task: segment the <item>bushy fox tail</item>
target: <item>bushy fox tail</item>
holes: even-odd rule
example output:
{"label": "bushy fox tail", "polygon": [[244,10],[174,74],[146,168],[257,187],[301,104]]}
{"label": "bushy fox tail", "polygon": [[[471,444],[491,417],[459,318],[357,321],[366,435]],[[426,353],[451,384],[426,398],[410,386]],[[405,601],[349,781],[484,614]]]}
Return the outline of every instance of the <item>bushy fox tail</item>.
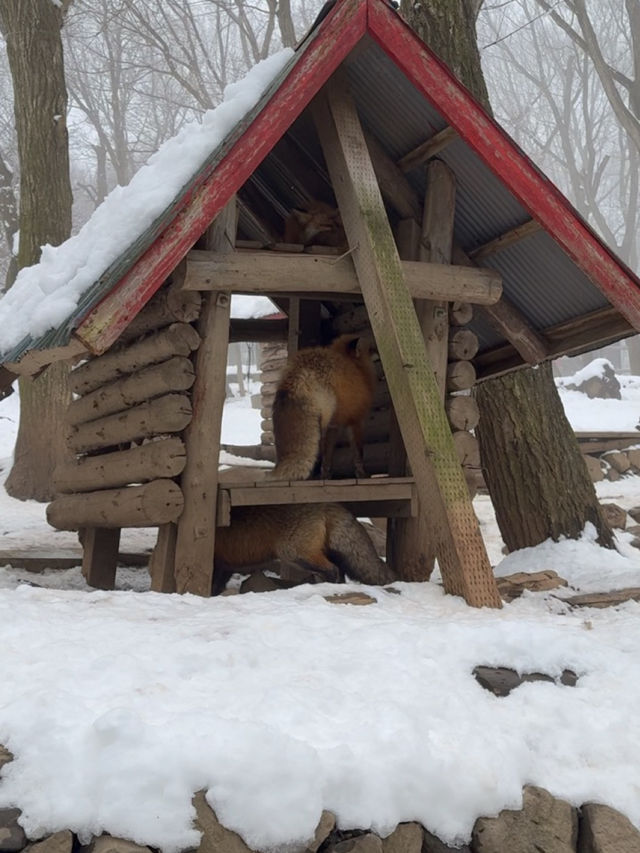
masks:
{"label": "bushy fox tail", "polygon": [[327,556],[339,569],[353,579],[365,583],[375,585],[385,585],[399,579],[397,575],[388,564],[379,558],[369,536],[363,527],[348,510],[338,504],[326,505],[327,519]]}
{"label": "bushy fox tail", "polygon": [[277,391],[273,408],[273,424],[277,464],[270,474],[270,478],[282,480],[304,480],[310,477],[319,454],[321,437],[321,425],[319,413],[309,409],[302,400],[293,398],[285,391]]}

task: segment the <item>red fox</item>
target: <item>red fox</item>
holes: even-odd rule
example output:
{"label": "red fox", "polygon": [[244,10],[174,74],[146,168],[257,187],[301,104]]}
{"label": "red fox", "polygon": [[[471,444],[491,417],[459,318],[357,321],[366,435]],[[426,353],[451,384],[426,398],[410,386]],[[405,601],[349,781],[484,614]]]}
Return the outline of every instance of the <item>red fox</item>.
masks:
{"label": "red fox", "polygon": [[376,378],[368,341],[359,334],[347,334],[336,338],[328,347],[314,347],[300,350],[288,365],[277,388],[273,410],[273,424],[277,463],[271,474],[274,479],[305,480],[312,474],[322,441],[322,478],[329,476],[338,426],[345,426],[349,428],[355,471],[358,477],[365,477],[362,456],[364,421],[372,405]]}
{"label": "red fox", "polygon": [[285,562],[295,563],[320,575],[329,580],[336,580],[345,573],[352,579],[369,584],[381,585],[390,583],[398,579],[397,575],[377,554],[374,546],[366,531],[349,511],[339,504],[303,504],[252,508],[238,507],[232,509],[230,526],[218,528],[216,532],[214,567],[214,595],[222,591],[231,573],[250,565],[255,565],[279,559]]}
{"label": "red fox", "polygon": [[314,244],[347,248],[347,242],[339,211],[335,208],[321,201],[311,201],[307,205],[305,210],[294,208],[285,221],[284,240],[288,243],[300,243],[304,245]]}

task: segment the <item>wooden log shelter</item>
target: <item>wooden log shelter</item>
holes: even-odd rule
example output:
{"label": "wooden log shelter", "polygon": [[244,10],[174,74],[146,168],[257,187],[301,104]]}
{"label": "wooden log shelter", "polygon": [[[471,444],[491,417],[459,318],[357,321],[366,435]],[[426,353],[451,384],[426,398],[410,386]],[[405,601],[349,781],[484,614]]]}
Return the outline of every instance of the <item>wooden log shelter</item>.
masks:
{"label": "wooden log shelter", "polygon": [[[211,594],[216,528],[229,524],[233,507],[339,502],[359,513],[387,520],[388,557],[405,580],[427,580],[437,557],[446,592],[462,595],[470,605],[499,607],[501,602],[471,502],[481,465],[474,429],[479,419],[471,389],[476,381],[562,354],[578,352],[632,334],[640,327],[640,282],[597,238],[564,199],[384,0],[340,0],[297,48],[294,57],[251,112],[214,152],[167,210],[104,274],[92,305],[67,321],[73,331],[49,344],[34,340],[3,357],[2,377],[35,373],[54,359],[74,358],[68,440],[76,458],[56,471],[57,496],[47,510],[55,528],[83,530],[83,568],[89,584],[107,589],[114,584],[120,530],[124,527],[157,527],[158,537],[151,564],[153,590]],[[274,459],[271,409],[280,370],[286,357],[301,347],[329,343],[338,333],[363,331],[376,342],[378,384],[365,432],[364,464],[369,477],[355,480],[347,446],[337,443],[333,480],[221,482],[218,467],[228,343],[242,340],[262,342],[262,445],[235,449],[239,454]],[[339,225],[342,243],[319,237],[292,242],[287,222],[295,209],[318,216],[328,208]],[[235,320],[230,309],[233,293],[269,295],[280,313],[270,319]]]}

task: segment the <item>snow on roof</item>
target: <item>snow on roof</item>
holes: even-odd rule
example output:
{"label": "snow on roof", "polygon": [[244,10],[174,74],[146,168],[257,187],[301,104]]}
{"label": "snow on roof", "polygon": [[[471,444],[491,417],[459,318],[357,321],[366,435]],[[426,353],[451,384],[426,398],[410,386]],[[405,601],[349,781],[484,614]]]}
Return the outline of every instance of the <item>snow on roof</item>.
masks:
{"label": "snow on roof", "polygon": [[40,263],[21,270],[13,286],[0,300],[0,352],[6,352],[28,336],[36,337],[62,324],[75,309],[81,297],[116,259],[142,234],[167,207],[212,152],[255,104],[294,53],[288,47],[258,63],[243,79],[226,87],[222,103],[202,116],[201,120],[189,123],[174,137],[163,144],[125,187],[118,186],[114,189],[77,234],[58,246],[44,245]]}

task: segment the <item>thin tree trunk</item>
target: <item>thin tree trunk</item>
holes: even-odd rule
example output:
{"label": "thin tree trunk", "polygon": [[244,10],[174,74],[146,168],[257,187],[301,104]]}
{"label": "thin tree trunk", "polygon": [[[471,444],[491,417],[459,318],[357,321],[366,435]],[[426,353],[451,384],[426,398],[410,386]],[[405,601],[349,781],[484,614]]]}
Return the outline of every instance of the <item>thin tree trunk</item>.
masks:
{"label": "thin tree trunk", "polygon": [[[510,549],[532,546],[549,537],[557,539],[562,535],[577,539],[587,522],[592,522],[598,531],[600,544],[613,548],[613,537],[601,514],[596,494],[574,434],[565,416],[549,364],[535,369],[525,368],[509,375],[485,381],[476,389],[479,407],[482,463],[503,538]],[[486,109],[490,112],[489,99],[481,67],[475,31],[475,21],[480,4],[475,0],[402,0],[401,11],[418,35],[436,52]]]}
{"label": "thin tree trunk", "polygon": [[[38,262],[43,244],[59,244],[70,236],[72,198],[69,173],[68,136],[66,123],[67,105],[61,36],[64,12],[68,3],[57,4],[48,0],[6,0],[0,4],[0,27],[5,38],[14,91],[14,109],[20,165],[20,196],[18,265],[20,269]],[[66,381],[67,367],[61,365],[48,369],[38,380],[20,380],[21,414],[13,468],[6,482],[6,489],[13,497],[46,500],[52,496],[51,475],[56,463],[65,451],[63,416],[70,399]]]}

